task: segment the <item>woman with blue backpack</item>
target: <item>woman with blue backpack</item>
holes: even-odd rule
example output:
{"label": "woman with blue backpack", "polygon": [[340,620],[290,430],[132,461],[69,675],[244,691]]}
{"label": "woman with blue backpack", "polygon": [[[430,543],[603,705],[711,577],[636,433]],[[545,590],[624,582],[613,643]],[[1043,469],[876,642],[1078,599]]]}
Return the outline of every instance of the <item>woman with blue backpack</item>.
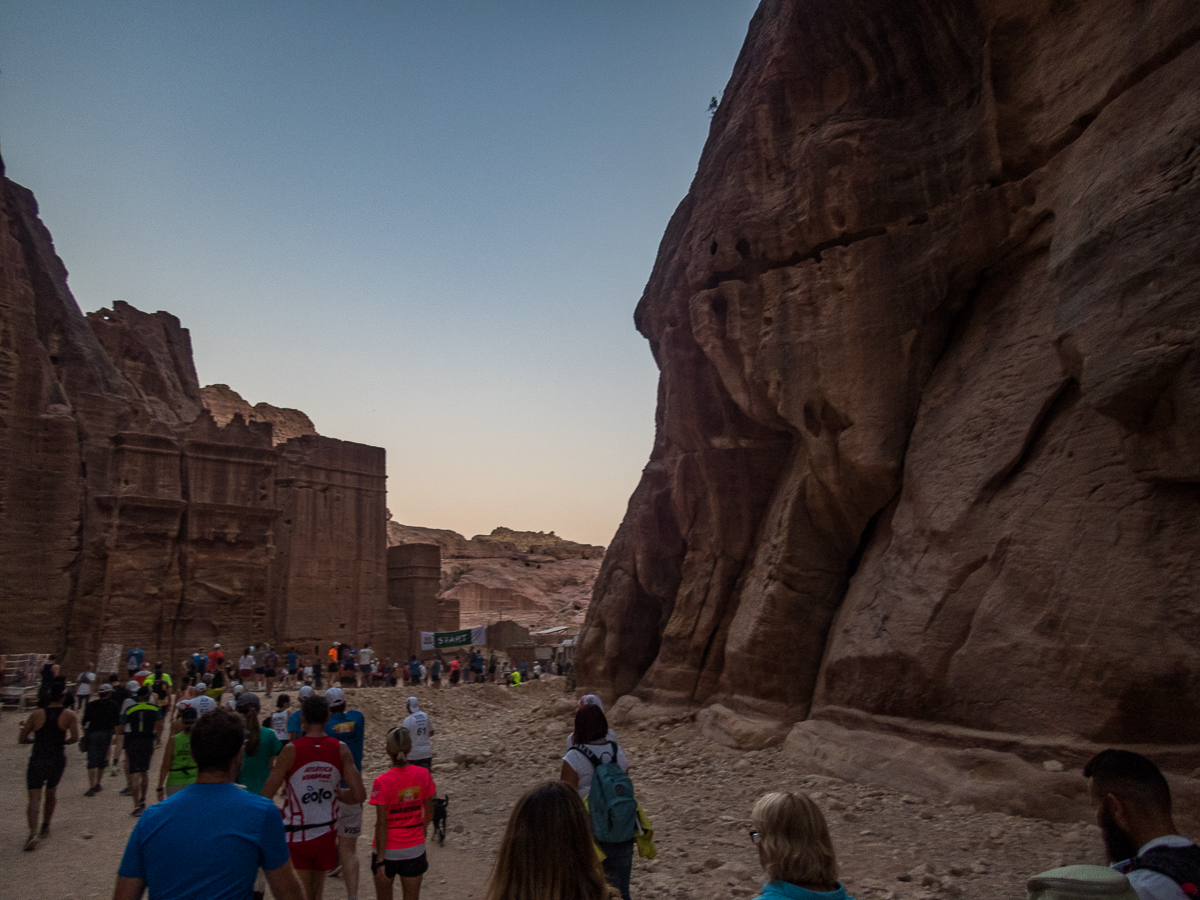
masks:
{"label": "woman with blue backpack", "polygon": [[608,883],[617,889],[624,900],[630,900],[630,876],[638,823],[637,804],[627,772],[628,762],[623,751],[615,741],[608,740],[608,722],[603,712],[598,705],[587,705],[578,710],[575,717],[572,745],[563,758],[560,780],[576,789],[588,808],[595,840],[604,854],[603,869]]}

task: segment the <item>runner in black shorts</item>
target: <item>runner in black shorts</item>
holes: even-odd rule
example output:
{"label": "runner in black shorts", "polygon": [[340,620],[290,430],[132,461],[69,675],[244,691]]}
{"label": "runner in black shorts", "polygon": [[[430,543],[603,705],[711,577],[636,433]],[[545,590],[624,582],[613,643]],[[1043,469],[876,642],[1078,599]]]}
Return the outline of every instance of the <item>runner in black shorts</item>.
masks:
{"label": "runner in black shorts", "polygon": [[388,860],[378,861],[376,852],[372,850],[371,859],[371,869],[373,874],[382,869],[389,880],[398,876],[402,878],[416,878],[424,875],[429,868],[426,854],[422,853],[418,858],[403,860]]}
{"label": "runner in black shorts", "polygon": [[266,696],[270,698],[278,672],[279,658],[277,653],[271,645],[265,645],[266,652],[263,657],[263,673],[266,685]]}
{"label": "runner in black shorts", "polygon": [[[47,707],[33,711],[22,726],[19,735],[19,744],[33,744],[26,777],[28,796],[27,814],[29,834],[24,850],[34,850],[39,839],[48,836],[50,823],[56,804],[56,790],[66,765],[65,744],[78,742],[79,736],[78,720],[74,712],[63,707],[63,698],[66,688],[65,679],[57,677],[47,686]],[[45,808],[40,831],[38,827],[39,814],[42,810],[42,792],[45,788]]]}
{"label": "runner in black shorts", "polygon": [[150,689],[144,686],[137,691],[135,704],[126,711],[124,719],[130,730],[125,734],[125,749],[128,762],[134,807],[132,815],[139,816],[144,811],[149,769],[154,750],[155,739],[159,736],[162,727],[159,708],[150,702]]}

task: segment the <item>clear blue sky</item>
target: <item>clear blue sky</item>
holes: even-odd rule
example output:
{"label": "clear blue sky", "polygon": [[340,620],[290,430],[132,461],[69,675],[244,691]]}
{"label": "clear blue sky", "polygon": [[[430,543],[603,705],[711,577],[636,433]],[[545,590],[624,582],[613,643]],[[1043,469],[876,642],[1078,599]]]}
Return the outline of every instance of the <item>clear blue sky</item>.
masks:
{"label": "clear blue sky", "polygon": [[756,4],[753,0],[582,2],[73,2],[0,0],[0,146],[10,177],[34,191],[85,312],[125,300],[146,311],[169,310],[190,329],[201,383],[227,383],[247,399],[304,409],[322,434],[387,448],[390,507],[398,521],[474,534],[502,525],[608,544],[652,446],[657,369],[631,318],[670,214],[686,192],[707,134],[709,98],[724,89]]}

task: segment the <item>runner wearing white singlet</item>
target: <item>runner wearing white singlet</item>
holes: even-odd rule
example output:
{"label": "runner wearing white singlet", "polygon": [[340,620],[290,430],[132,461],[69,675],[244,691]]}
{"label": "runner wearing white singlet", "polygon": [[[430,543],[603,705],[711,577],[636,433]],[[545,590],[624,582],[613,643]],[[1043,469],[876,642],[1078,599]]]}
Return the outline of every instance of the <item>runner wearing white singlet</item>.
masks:
{"label": "runner wearing white singlet", "polygon": [[408,708],[410,715],[403,720],[402,726],[408,730],[412,738],[412,750],[406,755],[409,763],[431,769],[432,754],[431,737],[436,733],[429,715],[420,710],[418,698],[414,697],[408,697]]}

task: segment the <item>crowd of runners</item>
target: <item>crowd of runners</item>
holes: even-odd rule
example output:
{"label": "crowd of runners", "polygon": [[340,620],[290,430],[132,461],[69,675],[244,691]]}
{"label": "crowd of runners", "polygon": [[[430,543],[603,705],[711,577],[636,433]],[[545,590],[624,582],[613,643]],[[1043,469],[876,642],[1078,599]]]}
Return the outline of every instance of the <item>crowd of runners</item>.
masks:
{"label": "crowd of runners", "polygon": [[[545,662],[512,661],[496,653],[473,647],[455,652],[441,651],[424,661],[414,656],[402,661],[379,655],[366,643],[359,647],[333,640],[326,651],[316,644],[310,653],[304,655],[293,646],[280,651],[268,644],[246,647],[238,654],[226,654],[220,643],[196,649],[189,657],[180,661],[174,678],[162,662],[148,663],[143,649],[133,647],[126,656],[127,680],[149,685],[156,694],[186,687],[201,681],[214,698],[234,686],[262,691],[268,698],[276,691],[308,685],[320,690],[325,685],[358,688],[374,687],[435,686],[491,682],[518,684],[549,674],[570,675],[573,664],[561,658]],[[98,694],[97,676],[92,667],[78,675],[76,682],[68,687],[67,706],[84,705]],[[52,656],[47,666],[58,669]]]}
{"label": "crowd of runners", "polygon": [[[265,713],[253,677],[267,690],[285,684],[268,649],[261,670],[249,650],[237,659],[238,682],[213,697],[224,657],[201,651],[177,691],[160,664],[145,670],[141,650],[130,654],[128,679],[114,675],[93,690],[72,692],[53,662],[46,666],[36,708],[20,726],[19,742],[33,745],[27,771],[28,852],[49,836],[68,745],[83,740],[88,762],[88,798],[105,789],[105,779],[122,777],[136,818],[117,873],[114,900],[137,900],[148,888],[152,898],[264,897],[267,889],[279,900],[321,900],[327,875],[341,875],[350,900],[357,900],[362,881],[357,850],[364,825],[364,804],[374,807],[370,882],[377,898],[392,898],[398,878],[404,900],[418,900],[427,867],[426,839],[440,816],[432,770],[434,725],[415,697],[408,697],[406,716],[387,730],[383,747],[391,764],[367,789],[362,774],[366,718],[347,706],[344,688],[300,683],[295,697],[281,692]],[[633,856],[655,857],[652,825],[635,797],[628,760],[597,696],[585,695],[579,701],[557,781],[537,785],[520,798],[511,812],[486,892],[486,900],[629,900]],[[1028,879],[1031,899],[1183,900],[1195,897],[1200,878],[1200,847],[1176,833],[1168,783],[1153,762],[1127,750],[1104,750],[1083,771],[1112,867],[1068,866]],[[767,794],[754,805],[750,838],[769,877],[761,900],[848,900],[822,810],[805,794],[780,791]],[[205,836],[205,854],[182,853],[198,833]],[[466,671],[476,677],[475,660],[468,656]]]}

